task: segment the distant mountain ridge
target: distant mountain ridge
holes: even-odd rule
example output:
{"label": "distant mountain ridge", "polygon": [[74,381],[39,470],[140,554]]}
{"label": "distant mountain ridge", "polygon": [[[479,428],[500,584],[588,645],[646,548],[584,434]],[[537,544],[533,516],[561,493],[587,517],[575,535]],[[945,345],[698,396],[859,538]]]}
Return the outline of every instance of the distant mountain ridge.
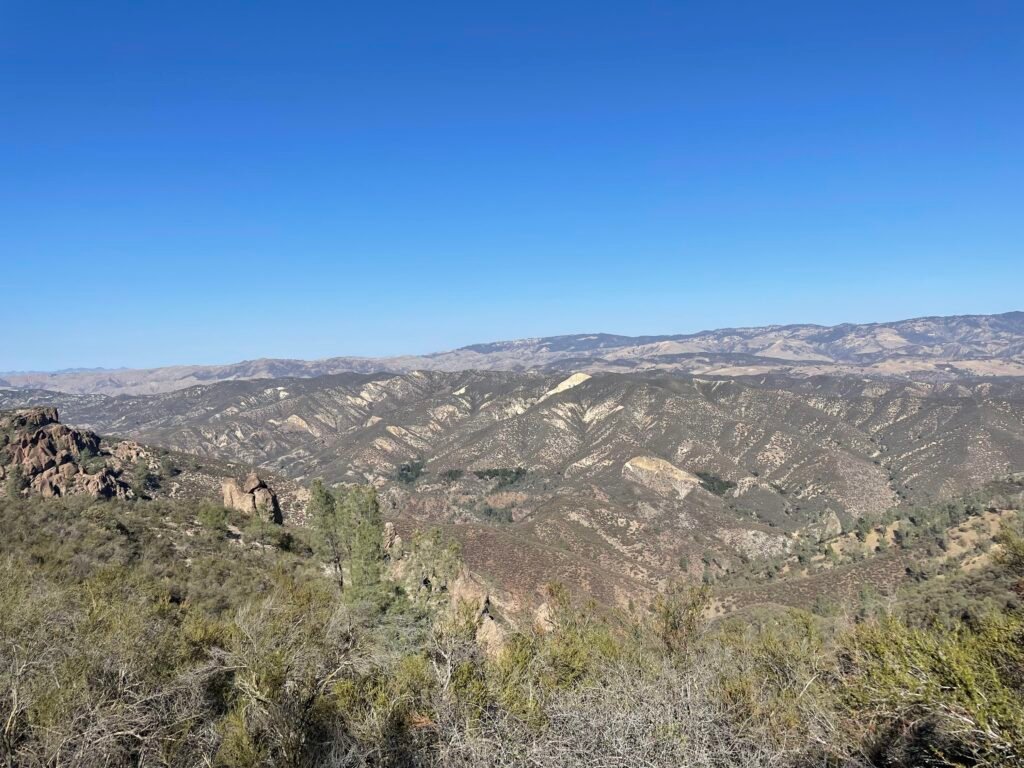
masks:
{"label": "distant mountain ridge", "polygon": [[46,373],[0,372],[0,386],[22,389],[43,389],[79,394],[156,394],[219,381],[296,377],[305,378],[342,373],[487,370],[661,371],[707,375],[733,376],[777,372],[800,376],[854,374],[868,377],[949,380],[965,377],[1024,376],[1024,311],[999,314],[916,318],[897,322],[827,326],[805,324],[723,329],[684,334],[631,337],[604,333],[567,335],[476,344],[444,352],[392,357],[335,357],[321,360],[261,359],[223,365],[185,365],[146,369],[81,369]]}

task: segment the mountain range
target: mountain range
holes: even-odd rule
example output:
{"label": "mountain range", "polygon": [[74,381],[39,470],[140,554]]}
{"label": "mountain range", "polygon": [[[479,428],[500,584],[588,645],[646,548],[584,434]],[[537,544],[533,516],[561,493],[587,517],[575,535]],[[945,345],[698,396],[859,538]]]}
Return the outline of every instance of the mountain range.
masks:
{"label": "mountain range", "polygon": [[184,365],[150,369],[80,369],[48,373],[20,372],[0,373],[0,386],[41,389],[82,394],[156,394],[219,381],[321,376],[348,372],[369,373],[388,372],[486,370],[517,371],[538,370],[642,372],[661,371],[701,375],[736,376],[775,372],[804,377],[825,374],[925,380],[951,380],[965,376],[1024,376],[1024,311],[1001,314],[930,317],[883,323],[824,326],[807,324],[725,329],[688,334],[631,337],[603,333],[559,336],[480,344],[433,354],[377,358],[337,357],[320,360],[262,359],[224,365]]}
{"label": "mountain range", "polygon": [[[943,500],[1024,467],[1024,380],[1016,378],[925,381],[826,375],[699,376],[661,371],[618,373],[533,370],[341,374],[317,377],[227,381],[148,396],[76,394],[24,389],[0,390],[0,408],[55,404],[66,422],[215,461],[242,462],[305,486],[311,481],[372,483],[380,489],[388,516],[403,534],[437,525],[461,542],[467,565],[510,605],[537,603],[544,585],[556,580],[607,602],[623,604],[674,577],[733,571],[744,563],[788,556],[805,544],[825,541],[897,507]],[[302,504],[284,504],[285,520],[304,523]]]}

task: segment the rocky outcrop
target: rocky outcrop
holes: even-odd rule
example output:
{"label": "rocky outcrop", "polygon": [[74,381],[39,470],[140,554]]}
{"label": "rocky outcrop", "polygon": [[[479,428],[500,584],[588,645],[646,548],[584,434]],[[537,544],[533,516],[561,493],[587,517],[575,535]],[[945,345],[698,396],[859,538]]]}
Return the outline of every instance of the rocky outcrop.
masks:
{"label": "rocky outcrop", "polygon": [[265,514],[271,522],[282,523],[282,514],[277,496],[274,492],[254,471],[247,475],[245,479],[240,482],[234,478],[225,480],[222,485],[223,503],[225,507],[247,514]]}
{"label": "rocky outcrop", "polygon": [[59,422],[58,410],[54,407],[36,407],[7,412],[0,414],[0,431],[5,433],[28,430],[54,424]]}
{"label": "rocky outcrop", "polygon": [[138,443],[130,440],[122,440],[113,446],[110,450],[111,455],[120,460],[123,465],[134,465],[142,459],[146,459],[150,453]]}
{"label": "rocky outcrop", "polygon": [[384,523],[383,540],[383,548],[385,556],[391,560],[397,559],[402,556],[404,549],[404,543],[402,537],[398,534],[393,522],[389,521]]}
{"label": "rocky outcrop", "polygon": [[59,423],[57,408],[39,407],[0,414],[0,477],[6,483],[17,482],[20,487],[16,491],[25,494],[37,494],[44,497],[60,497],[75,493],[85,493],[100,498],[126,497],[130,495],[129,487],[119,479],[117,470],[105,464],[97,468],[88,467],[87,461],[102,456],[100,437],[94,433],[75,429]]}
{"label": "rocky outcrop", "polygon": [[623,477],[644,486],[660,495],[669,497],[674,495],[683,500],[692,490],[700,485],[700,478],[692,473],[687,472],[660,458],[648,456],[639,456],[631,459],[624,464],[622,472]]}
{"label": "rocky outcrop", "polygon": [[[35,407],[0,412],[0,494],[51,498],[83,493],[96,498],[135,498],[133,487],[138,480],[140,468],[147,467],[152,473],[160,453],[131,440],[103,441],[96,433],[60,424],[57,408]],[[224,480],[221,473],[185,471],[173,468],[165,474],[161,464],[160,476],[148,490],[173,498],[209,498],[221,484],[225,506],[250,514],[264,513],[273,522],[282,523],[281,507],[277,493],[253,471],[240,481],[234,479]]]}
{"label": "rocky outcrop", "polygon": [[834,510],[828,510],[823,517],[818,527],[818,534],[819,540],[827,540],[838,536],[843,533],[843,527],[840,519]]}
{"label": "rocky outcrop", "polygon": [[476,630],[475,637],[478,644],[488,655],[497,656],[506,645],[506,629],[494,616],[494,607],[489,589],[463,568],[451,585],[450,593],[452,609],[457,610],[463,607],[472,611]]}
{"label": "rocky outcrop", "polygon": [[495,657],[499,656],[507,643],[505,631],[489,613],[484,613],[479,617],[476,635],[476,642],[488,656]]}

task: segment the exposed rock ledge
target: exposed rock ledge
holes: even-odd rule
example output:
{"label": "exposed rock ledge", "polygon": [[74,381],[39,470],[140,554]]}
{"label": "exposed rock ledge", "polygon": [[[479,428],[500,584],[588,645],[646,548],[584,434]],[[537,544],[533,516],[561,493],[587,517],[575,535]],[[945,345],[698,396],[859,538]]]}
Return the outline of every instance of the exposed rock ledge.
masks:
{"label": "exposed rock ledge", "polygon": [[700,478],[693,474],[683,470],[660,458],[648,456],[633,457],[623,465],[622,473],[624,478],[643,486],[662,496],[678,495],[680,499],[685,498],[692,490],[700,485]]}

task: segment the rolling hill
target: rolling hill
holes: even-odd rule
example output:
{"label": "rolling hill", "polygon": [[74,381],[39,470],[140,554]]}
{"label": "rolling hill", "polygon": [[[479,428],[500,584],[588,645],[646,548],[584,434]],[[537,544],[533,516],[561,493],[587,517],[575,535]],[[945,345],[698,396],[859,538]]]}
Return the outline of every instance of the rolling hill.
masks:
{"label": "rolling hill", "polygon": [[184,365],[153,369],[79,370],[48,373],[22,372],[0,373],[0,386],[50,390],[81,394],[156,394],[220,381],[320,376],[342,373],[484,370],[523,371],[537,369],[634,372],[655,370],[703,375],[732,376],[779,372],[802,376],[851,374],[879,378],[951,380],[965,376],[1024,376],[1024,311],[1000,314],[920,318],[887,323],[846,324],[829,327],[808,324],[713,330],[689,334],[633,337],[608,334],[581,334],[479,344],[434,354],[379,358],[337,357],[320,360],[261,359],[225,365]]}

